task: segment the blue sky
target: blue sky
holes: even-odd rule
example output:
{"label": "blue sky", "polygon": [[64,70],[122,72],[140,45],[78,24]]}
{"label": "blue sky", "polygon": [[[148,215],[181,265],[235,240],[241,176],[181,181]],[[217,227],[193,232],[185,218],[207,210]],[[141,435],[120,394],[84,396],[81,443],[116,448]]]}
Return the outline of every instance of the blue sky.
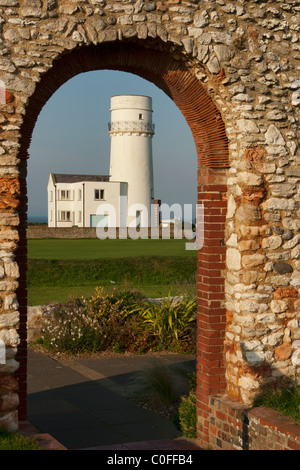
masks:
{"label": "blue sky", "polygon": [[28,194],[29,220],[35,220],[47,216],[47,185],[50,172],[58,173],[93,174],[108,174],[109,168],[110,138],[108,132],[108,123],[110,119],[110,99],[112,95],[127,94],[147,95],[152,97],[153,111],[153,121],[155,125],[155,134],[153,138],[154,181],[155,197],[170,205],[175,203],[196,205],[197,184],[196,179],[197,160],[195,147],[191,132],[183,116],[172,100],[153,84],[137,76],[123,72],[105,70],[85,73],[74,77],[57,90],[41,111],[33,132],[28,165]]}

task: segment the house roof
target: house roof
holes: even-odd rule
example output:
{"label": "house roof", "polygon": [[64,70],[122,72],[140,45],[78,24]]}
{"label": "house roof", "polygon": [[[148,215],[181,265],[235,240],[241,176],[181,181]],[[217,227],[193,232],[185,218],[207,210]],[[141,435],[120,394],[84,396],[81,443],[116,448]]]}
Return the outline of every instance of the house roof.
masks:
{"label": "house roof", "polygon": [[54,183],[73,183],[86,181],[101,182],[108,182],[110,177],[108,176],[110,175],[89,175],[67,174],[57,174],[51,173],[52,178]]}

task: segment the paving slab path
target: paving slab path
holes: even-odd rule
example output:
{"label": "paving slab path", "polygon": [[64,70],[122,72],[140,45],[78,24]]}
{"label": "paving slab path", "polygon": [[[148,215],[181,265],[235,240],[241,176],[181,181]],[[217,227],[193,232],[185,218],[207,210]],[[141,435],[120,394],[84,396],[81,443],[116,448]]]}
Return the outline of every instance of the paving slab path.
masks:
{"label": "paving slab path", "polygon": [[[132,399],[137,392],[135,378],[152,363],[153,357],[128,355],[68,358],[53,358],[43,353],[28,349],[28,409],[27,420],[41,433],[47,433],[68,450],[79,449],[110,450],[115,448],[120,450],[181,449],[199,449],[195,440],[185,439],[172,421],[136,404]],[[190,370],[195,365],[193,356],[169,354],[160,357],[161,362],[170,366]]]}

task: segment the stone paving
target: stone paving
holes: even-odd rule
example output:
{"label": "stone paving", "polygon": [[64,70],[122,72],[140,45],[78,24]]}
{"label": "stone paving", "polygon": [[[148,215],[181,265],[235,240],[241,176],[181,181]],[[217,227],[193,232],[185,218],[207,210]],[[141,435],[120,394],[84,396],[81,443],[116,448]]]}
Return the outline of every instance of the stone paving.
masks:
{"label": "stone paving", "polygon": [[[133,357],[67,359],[55,360],[46,355],[29,350],[28,395],[28,421],[33,428],[29,428],[31,433],[44,436],[47,445],[56,445],[70,449],[96,449],[100,450],[151,449],[200,449],[194,440],[185,439],[171,421],[137,405],[128,398],[133,393],[131,385],[133,376],[145,365],[145,358],[139,356]],[[169,355],[164,357],[166,364],[189,367],[193,361],[193,356]],[[23,423],[22,429],[24,433],[28,427]]]}

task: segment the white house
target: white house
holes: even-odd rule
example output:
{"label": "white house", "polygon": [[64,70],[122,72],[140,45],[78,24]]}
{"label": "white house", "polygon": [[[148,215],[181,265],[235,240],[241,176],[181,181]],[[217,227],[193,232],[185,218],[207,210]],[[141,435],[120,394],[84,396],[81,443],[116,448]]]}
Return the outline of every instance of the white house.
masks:
{"label": "white house", "polygon": [[109,126],[109,134],[111,138],[110,165],[110,175],[98,175],[50,174],[48,185],[48,227],[94,227],[98,225],[110,227],[131,227],[135,226],[148,227],[159,225],[159,212],[157,208],[158,201],[154,201],[152,138],[154,134],[154,126],[152,122],[152,99],[145,96],[125,95],[111,97],[111,122]]}
{"label": "white house", "polygon": [[[84,227],[96,227],[100,221],[105,222],[103,226],[120,226],[120,209],[119,205],[121,200],[120,195],[126,198],[128,184],[121,182],[110,182],[108,176],[86,175],[55,174],[51,173],[49,178],[48,187],[48,227],[69,227],[73,226]],[[115,209],[116,219],[114,225],[110,211],[104,208],[108,200]],[[102,204],[104,209],[103,214],[99,214],[99,205]]]}

